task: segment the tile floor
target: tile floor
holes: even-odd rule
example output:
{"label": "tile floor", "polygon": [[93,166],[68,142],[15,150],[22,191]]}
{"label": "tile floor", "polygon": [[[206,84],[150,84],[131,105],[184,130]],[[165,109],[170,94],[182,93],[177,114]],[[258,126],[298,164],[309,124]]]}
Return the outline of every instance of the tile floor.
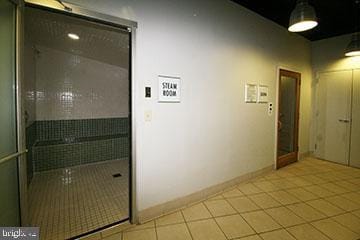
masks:
{"label": "tile floor", "polygon": [[[129,204],[128,188],[129,170],[128,158],[110,161],[90,165],[86,165],[35,174],[29,188],[30,222],[32,226],[40,227],[40,233],[41,239],[61,240],[76,236],[122,220],[128,218],[129,214],[128,208]],[[116,173],[121,173],[122,177],[114,178],[112,175]]]}
{"label": "tile floor", "polygon": [[138,226],[130,226],[119,225],[87,237],[87,239],[126,240],[224,240],[228,239],[249,240],[355,240],[360,239],[360,169],[351,168],[324,161],[308,158],[292,165],[257,178],[227,190],[202,202],[189,206],[178,211]]}

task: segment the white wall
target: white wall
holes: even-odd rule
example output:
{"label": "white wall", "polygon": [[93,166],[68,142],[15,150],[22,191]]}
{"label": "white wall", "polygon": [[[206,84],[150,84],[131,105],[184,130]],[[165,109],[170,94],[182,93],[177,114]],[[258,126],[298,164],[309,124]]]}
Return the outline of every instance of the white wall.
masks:
{"label": "white wall", "polygon": [[85,119],[94,118],[102,118],[127,117],[129,112],[128,101],[129,95],[128,74],[128,70],[119,67],[76,55],[53,49],[38,46],[40,53],[36,59],[36,89],[37,93],[36,102],[36,120],[43,120]]}
{"label": "white wall", "polygon": [[351,39],[351,34],[349,34],[340,36],[326,39],[312,42],[311,46],[312,50],[312,64],[314,73],[318,72],[331,71],[359,68],[360,68],[360,57],[347,57],[343,54],[345,54],[345,50]]}
{"label": "white wall", "polygon": [[[287,30],[230,1],[216,0],[198,0],[194,1],[168,0],[149,1],[145,0],[109,0],[105,1],[87,0],[71,0],[71,2],[96,11],[136,21],[139,25],[136,34],[135,72],[136,110],[137,121],[135,125],[136,129],[137,193],[138,206],[140,210],[178,198],[236,177],[274,164],[275,144],[275,113],[270,118],[267,114],[267,104],[244,104],[244,86],[247,81],[269,85],[270,101],[276,102],[277,67],[281,66],[301,72],[302,76],[300,127],[300,152],[304,153],[308,152],[311,94],[310,42],[297,35],[288,33]],[[157,102],[157,78],[159,74],[180,76],[182,80],[182,103],[166,104]],[[144,86],[152,86],[154,96],[150,99],[144,99]],[[144,111],[152,111],[152,121],[147,123],[144,119]]]}

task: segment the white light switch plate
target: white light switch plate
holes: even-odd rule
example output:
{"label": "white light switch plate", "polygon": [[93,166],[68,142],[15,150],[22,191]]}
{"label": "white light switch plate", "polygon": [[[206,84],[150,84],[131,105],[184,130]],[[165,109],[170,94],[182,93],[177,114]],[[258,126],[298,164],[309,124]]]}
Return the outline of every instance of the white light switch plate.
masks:
{"label": "white light switch plate", "polygon": [[150,122],[152,119],[152,111],[150,110],[146,110],[144,114],[144,118],[146,122]]}

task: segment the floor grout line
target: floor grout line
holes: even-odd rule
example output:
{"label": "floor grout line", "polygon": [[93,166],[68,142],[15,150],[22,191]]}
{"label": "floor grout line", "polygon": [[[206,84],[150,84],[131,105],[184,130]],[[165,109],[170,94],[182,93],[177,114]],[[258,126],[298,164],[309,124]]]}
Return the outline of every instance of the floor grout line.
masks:
{"label": "floor grout line", "polygon": [[[344,197],[343,195],[355,193],[360,195],[360,191],[351,190],[335,183],[339,181],[343,181],[352,185],[358,186],[359,185],[347,180],[360,178],[360,176],[343,179],[337,178],[333,180],[323,179],[317,175],[324,174],[329,174],[331,173],[336,175],[343,174],[344,170],[332,170],[320,172],[315,172],[308,174],[294,177],[300,177],[300,179],[307,176],[315,176],[325,181],[326,182],[320,183],[308,182],[312,184],[303,186],[298,185],[288,188],[280,188],[273,191],[264,191],[263,188],[261,193],[251,194],[244,194],[238,187],[239,184],[229,190],[238,189],[243,195],[240,196],[224,197],[225,189],[211,197],[215,197],[221,195],[223,199],[215,199],[211,200],[208,198],[202,201],[199,201],[197,204],[202,204],[210,214],[211,217],[202,219],[190,220],[186,220],[182,210],[187,208],[184,208],[177,210],[180,212],[188,231],[189,231],[191,238],[194,239],[189,227],[188,223],[212,219],[213,219],[218,227],[227,239],[228,239],[225,233],[216,220],[216,218],[205,203],[205,201],[210,201],[223,200],[235,210],[235,213],[223,215],[222,217],[235,215],[239,215],[255,233],[255,234],[249,236],[256,235],[263,239],[260,234],[264,233],[257,233],[253,227],[243,218],[242,214],[260,211],[264,212],[268,216],[280,226],[280,228],[263,232],[266,233],[283,229],[296,239],[296,237],[287,229],[294,227],[309,224],[319,231],[322,232],[312,224],[312,223],[326,219],[330,219],[338,224],[343,225],[333,219],[334,217],[349,213],[355,217],[360,219],[358,215],[352,213],[360,209],[350,210],[346,210],[341,208],[326,200],[328,198],[338,196],[342,197],[355,204],[360,205],[356,202]],[[254,204],[259,207],[249,196],[264,194],[274,199],[277,203],[279,201],[273,197],[268,193],[282,191],[288,194],[297,200],[299,202],[290,203],[288,204],[279,202],[280,206],[268,208],[262,208],[255,210],[239,213],[232,205],[229,201],[229,199],[236,198],[245,197],[251,201]],[[266,210],[283,207],[290,211],[305,222],[285,227],[273,218]],[[325,216],[322,218],[310,221],[306,220],[287,207],[295,204],[305,204]],[[328,216],[307,203],[317,200],[323,200],[332,206],[341,210],[341,213],[334,215]],[[295,195],[287,191],[290,189],[301,189],[304,191],[316,196],[316,199],[302,200]],[[332,193],[328,196],[320,196],[309,191],[305,188],[311,186],[318,186]],[[341,188],[345,188],[348,192],[341,193],[337,193],[321,186],[321,185],[332,183]],[[155,218],[154,222],[156,231],[159,226],[157,224]],[[246,183],[253,183],[259,179],[251,180]],[[275,179],[265,180],[266,181],[272,184],[276,187],[271,181]],[[174,225],[180,223],[166,224],[165,226]],[[285,180],[288,178],[285,177],[280,180]],[[354,231],[345,226],[350,231]],[[315,164],[316,168],[319,166]],[[309,167],[305,166],[304,169]],[[270,173],[274,175],[274,172]],[[192,207],[195,204],[191,204]],[[323,234],[327,236],[324,232]],[[360,190],[360,183],[359,188]]]}

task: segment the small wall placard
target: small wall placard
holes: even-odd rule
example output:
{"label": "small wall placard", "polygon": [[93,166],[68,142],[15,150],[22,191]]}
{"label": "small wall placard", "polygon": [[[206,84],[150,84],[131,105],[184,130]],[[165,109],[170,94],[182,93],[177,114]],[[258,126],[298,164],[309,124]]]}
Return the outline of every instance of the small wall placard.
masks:
{"label": "small wall placard", "polygon": [[268,86],[264,85],[259,85],[258,90],[258,102],[261,103],[267,103],[268,101],[268,97],[269,91]]}
{"label": "small wall placard", "polygon": [[256,103],[257,101],[257,90],[258,92],[257,85],[255,84],[246,84],[245,87],[245,102],[248,103]]}
{"label": "small wall placard", "polygon": [[158,77],[159,85],[159,97],[158,101],[161,102],[180,102],[181,85],[180,84],[180,77],[175,77],[159,75]]}

